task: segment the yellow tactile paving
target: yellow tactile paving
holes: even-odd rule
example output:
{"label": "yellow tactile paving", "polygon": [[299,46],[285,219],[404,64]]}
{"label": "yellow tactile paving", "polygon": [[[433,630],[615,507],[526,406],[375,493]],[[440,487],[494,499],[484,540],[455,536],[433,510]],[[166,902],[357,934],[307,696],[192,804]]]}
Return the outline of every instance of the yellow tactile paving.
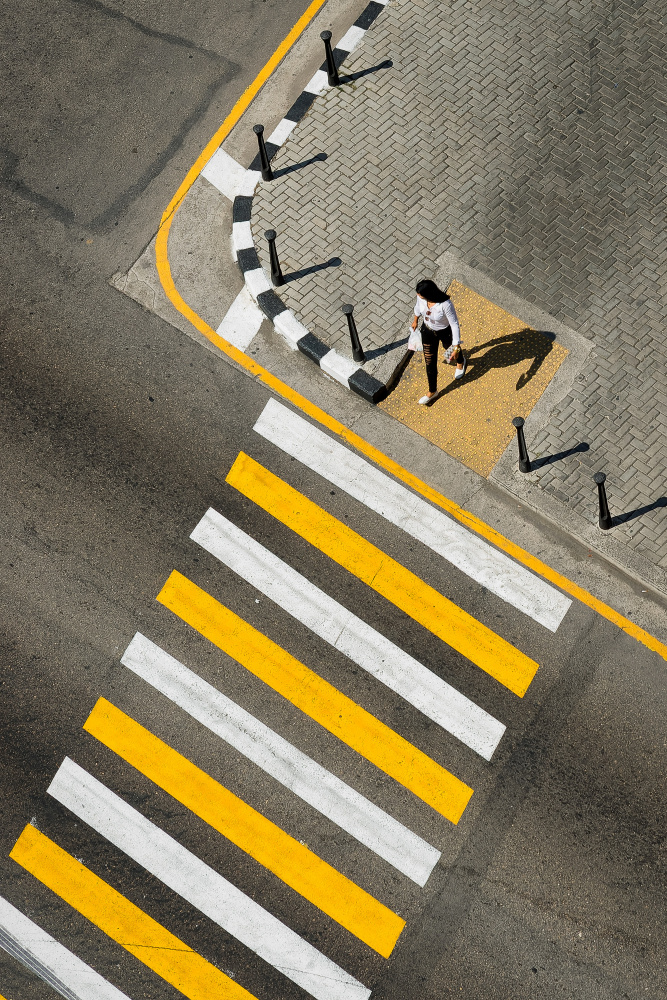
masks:
{"label": "yellow tactile paving", "polygon": [[511,421],[514,416],[527,417],[568,353],[566,349],[542,333],[527,327],[518,319],[455,280],[448,289],[459,318],[463,343],[469,360],[466,376],[460,382],[454,379],[454,366],[439,364],[439,396],[433,405],[424,408],[416,401],[428,391],[423,356],[417,352],[396,390],[379,406],[384,410],[481,475],[488,476],[515,433]]}

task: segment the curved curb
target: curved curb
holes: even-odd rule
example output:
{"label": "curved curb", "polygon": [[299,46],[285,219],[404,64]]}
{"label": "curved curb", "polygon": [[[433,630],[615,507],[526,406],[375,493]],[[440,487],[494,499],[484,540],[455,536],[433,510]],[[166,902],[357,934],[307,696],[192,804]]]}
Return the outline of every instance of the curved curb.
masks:
{"label": "curved curb", "polygon": [[[254,193],[261,177],[258,155],[248,169],[237,189],[233,205],[232,250],[243,276],[249,293],[260,309],[293,350],[299,350],[331,377],[373,404],[380,402],[389,394],[387,386],[366,371],[363,366],[338,353],[313,334],[300,322],[275,291],[260,262],[251,231],[251,221]],[[266,141],[268,159],[273,159],[292,131],[308,112],[317,97],[329,89],[325,63],[316,73]],[[336,65],[340,67],[345,59],[362,40],[366,32],[390,0],[372,0],[332,51]]]}
{"label": "curved curb", "polygon": [[172,273],[168,250],[169,235],[174,218],[186,195],[220,148],[223,142],[248,108],[259,91],[326,0],[313,0],[308,8],[237,102],[189,170],[164,211],[155,238],[155,264],[161,287],[169,303],[201,335],[241,369],[369,460],[464,525],[542,577],[563,590],[667,661],[667,645],[587,590],[487,524],[484,520],[450,499],[413,473],[247,355],[208,324],[183,297],[176,286]]}

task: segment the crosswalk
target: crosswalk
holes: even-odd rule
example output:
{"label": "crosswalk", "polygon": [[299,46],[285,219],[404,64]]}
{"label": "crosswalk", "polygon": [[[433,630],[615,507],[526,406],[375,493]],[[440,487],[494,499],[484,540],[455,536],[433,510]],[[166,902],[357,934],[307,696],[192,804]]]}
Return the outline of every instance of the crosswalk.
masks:
{"label": "crosswalk", "polygon": [[[368,890],[364,873],[333,864],[281,826],[113,702],[101,696],[83,725],[89,736],[228,841],[380,959],[388,960],[407,923],[399,911]],[[182,716],[237,753],[255,772],[282,789],[286,810],[304,804],[344,836],[422,891],[442,854],[437,845],[355,787],[354,773],[347,781],[314,754],[289,741],[147,635],[137,632],[120,659],[124,668],[141,682],[145,698],[162,697]],[[367,1000],[373,987],[274,913],[270,897],[260,902],[181,843],[178,836],[149,817],[95,774],[67,756],[51,780],[47,794],[72,816],[242,945],[252,956],[316,1000]],[[401,733],[329,681],[315,662],[306,664],[175,568],[156,597],[159,604],[361,761],[453,830],[475,795],[460,755],[450,767]],[[189,538],[229,573],[254,589],[404,703],[485,762],[490,763],[506,731],[504,723],[324,591],[212,507],[201,516]],[[242,451],[227,472],[226,483],[244,498],[458,654],[466,671],[480,670],[517,699],[526,695],[539,663],[254,458]],[[257,437],[359,502],[547,631],[555,633],[571,605],[569,599],[277,401],[271,399],[254,426]],[[215,996],[237,1000],[253,996],[230,970],[222,971],[30,822],[19,836],[9,856],[25,871],[189,1000]],[[0,898],[0,946],[63,996],[76,1000],[120,1000],[126,995],[4,899]]]}

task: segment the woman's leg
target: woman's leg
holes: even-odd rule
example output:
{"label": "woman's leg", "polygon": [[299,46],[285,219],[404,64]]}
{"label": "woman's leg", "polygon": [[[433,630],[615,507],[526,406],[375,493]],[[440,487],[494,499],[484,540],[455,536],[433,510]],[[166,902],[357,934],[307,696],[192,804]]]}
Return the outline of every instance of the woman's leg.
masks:
{"label": "woman's leg", "polygon": [[425,364],[428,383],[429,394],[434,394],[437,390],[437,364],[438,346],[439,340],[434,334],[422,328],[422,339],[424,360]]}

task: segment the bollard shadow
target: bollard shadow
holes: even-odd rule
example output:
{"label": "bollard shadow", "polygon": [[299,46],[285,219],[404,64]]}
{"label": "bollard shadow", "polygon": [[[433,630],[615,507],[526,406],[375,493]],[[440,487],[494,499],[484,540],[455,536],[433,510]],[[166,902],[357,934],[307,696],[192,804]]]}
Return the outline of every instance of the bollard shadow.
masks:
{"label": "bollard shadow", "polygon": [[390,58],[377,65],[351,74],[343,76],[339,76],[340,83],[345,84],[353,82],[359,79],[383,69],[393,68],[393,62]]}
{"label": "bollard shadow", "polygon": [[326,153],[321,152],[309,159],[283,168],[278,169],[273,171],[274,178],[278,178],[304,168],[317,162],[325,161],[328,157]]}
{"label": "bollard shadow", "polygon": [[652,503],[623,514],[612,517],[612,526],[619,526],[651,512],[656,509],[667,507],[667,497],[661,497]]}
{"label": "bollard shadow", "polygon": [[536,459],[531,459],[531,468],[534,471],[564,459],[574,454],[588,451],[591,448],[587,442],[582,442],[569,449],[556,454]]}
{"label": "bollard shadow", "polygon": [[539,370],[542,364],[553,348],[554,335],[543,331],[537,331],[527,328],[517,332],[493,339],[464,351],[468,360],[468,368],[464,378],[453,381],[434,396],[429,406],[448,394],[483,377],[493,370],[513,366],[522,361],[531,359],[531,364],[528,370],[520,375],[515,386],[518,392],[527,385]]}
{"label": "bollard shadow", "polygon": [[338,257],[333,257],[328,261],[292,272],[283,276],[285,283],[297,280],[304,277],[331,267],[340,267],[343,261]]}
{"label": "bollard shadow", "polygon": [[379,348],[369,350],[365,350],[365,353],[367,360],[372,360],[387,354],[391,351],[407,344],[409,338],[407,337],[402,339],[385,345]]}

